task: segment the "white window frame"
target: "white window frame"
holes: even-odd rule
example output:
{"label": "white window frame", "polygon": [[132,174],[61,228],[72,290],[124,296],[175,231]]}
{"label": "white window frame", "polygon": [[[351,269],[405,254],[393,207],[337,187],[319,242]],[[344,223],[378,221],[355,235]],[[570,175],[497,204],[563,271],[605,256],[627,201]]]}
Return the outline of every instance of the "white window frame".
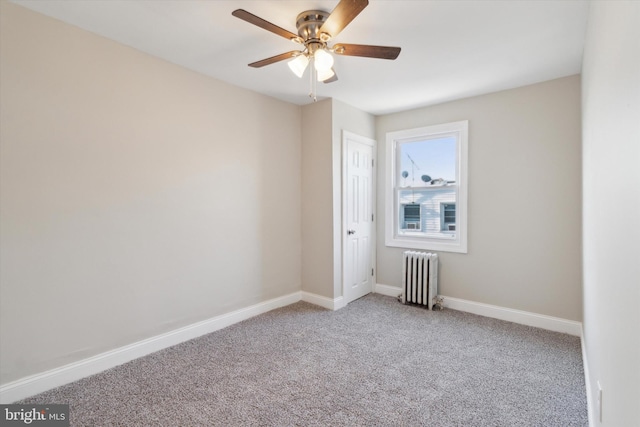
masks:
{"label": "white window frame", "polygon": [[[454,122],[412,129],[390,132],[386,133],[386,145],[385,238],[385,245],[392,247],[462,253],[467,253],[467,205],[468,193],[467,189],[468,161],[468,121]],[[455,135],[457,141],[456,148],[456,213],[456,229],[455,238],[444,238],[440,236],[426,236],[399,234],[399,192],[402,188],[396,183],[398,162],[396,156],[398,146],[403,143],[435,138]]]}

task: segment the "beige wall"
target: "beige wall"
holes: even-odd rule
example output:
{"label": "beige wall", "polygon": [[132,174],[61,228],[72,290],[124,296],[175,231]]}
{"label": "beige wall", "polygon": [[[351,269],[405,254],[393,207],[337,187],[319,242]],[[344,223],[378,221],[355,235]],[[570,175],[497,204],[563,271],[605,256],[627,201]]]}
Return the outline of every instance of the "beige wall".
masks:
{"label": "beige wall", "polygon": [[332,101],[329,99],[302,107],[302,268],[302,290],[329,298],[333,298],[333,241],[331,231],[333,226],[332,175],[332,130],[331,126],[332,114]]}
{"label": "beige wall", "polygon": [[378,163],[378,283],[395,286],[401,286],[401,248],[386,247],[384,243],[384,204],[385,154],[384,143],[387,132],[469,119],[468,163],[469,167],[468,254],[440,253],[440,293],[447,296],[573,320],[581,320],[581,224],[580,77],[573,76],[530,86],[384,116],[377,117]]}
{"label": "beige wall", "polygon": [[595,421],[594,426],[630,426],[640,424],[640,293],[640,2],[591,2],[583,65],[583,165],[584,319],[585,365],[587,369],[591,401],[594,417],[597,421],[597,382],[602,386],[602,423]]}
{"label": "beige wall", "polygon": [[265,300],[300,290],[301,224],[301,108],[219,82],[3,1],[1,14],[0,125],[0,228],[1,380],[3,384]]}

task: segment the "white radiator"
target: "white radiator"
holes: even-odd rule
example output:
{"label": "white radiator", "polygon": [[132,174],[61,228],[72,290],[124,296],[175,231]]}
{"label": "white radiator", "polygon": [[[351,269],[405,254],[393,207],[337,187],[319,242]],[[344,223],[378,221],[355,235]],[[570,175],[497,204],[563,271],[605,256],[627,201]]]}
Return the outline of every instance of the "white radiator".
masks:
{"label": "white radiator", "polygon": [[412,251],[404,251],[403,256],[402,279],[402,300],[403,304],[412,303],[423,305],[431,310],[435,302],[434,300],[437,296],[438,268],[438,254]]}

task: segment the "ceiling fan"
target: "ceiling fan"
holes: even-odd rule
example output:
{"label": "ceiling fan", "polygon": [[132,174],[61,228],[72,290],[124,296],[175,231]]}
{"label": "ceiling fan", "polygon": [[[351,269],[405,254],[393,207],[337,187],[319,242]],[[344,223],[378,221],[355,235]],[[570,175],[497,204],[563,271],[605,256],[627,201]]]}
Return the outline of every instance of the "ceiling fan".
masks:
{"label": "ceiling fan", "polygon": [[299,34],[293,33],[267,21],[242,9],[238,9],[232,12],[233,16],[302,45],[304,49],[291,51],[248,64],[251,67],[258,68],[285,60],[290,60],[288,64],[290,68],[297,76],[301,78],[309,64],[312,63],[310,74],[311,86],[310,96],[315,100],[315,81],[329,83],[337,80],[337,76],[333,68],[334,60],[332,54],[375,58],[395,60],[401,51],[401,47],[392,47],[341,43],[329,46],[329,42],[341,32],[368,4],[368,0],[341,0],[331,13],[319,10],[304,11],[297,16],[296,25]]}

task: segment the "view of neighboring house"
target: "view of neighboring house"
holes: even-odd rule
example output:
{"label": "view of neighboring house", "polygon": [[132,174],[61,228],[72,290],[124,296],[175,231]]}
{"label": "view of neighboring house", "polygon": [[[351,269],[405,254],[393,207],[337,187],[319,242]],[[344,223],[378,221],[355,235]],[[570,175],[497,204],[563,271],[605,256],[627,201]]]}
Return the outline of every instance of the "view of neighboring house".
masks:
{"label": "view of neighboring house", "polygon": [[456,186],[444,184],[400,190],[399,195],[401,209],[399,215],[401,232],[406,235],[421,235],[425,234],[431,237],[455,237],[456,223]]}
{"label": "view of neighboring house", "polygon": [[411,138],[398,141],[398,168],[400,173],[396,180],[398,187],[398,234],[407,237],[426,237],[450,239],[456,237],[456,201],[458,197],[457,165],[458,137],[456,133],[440,131],[417,139]]}

